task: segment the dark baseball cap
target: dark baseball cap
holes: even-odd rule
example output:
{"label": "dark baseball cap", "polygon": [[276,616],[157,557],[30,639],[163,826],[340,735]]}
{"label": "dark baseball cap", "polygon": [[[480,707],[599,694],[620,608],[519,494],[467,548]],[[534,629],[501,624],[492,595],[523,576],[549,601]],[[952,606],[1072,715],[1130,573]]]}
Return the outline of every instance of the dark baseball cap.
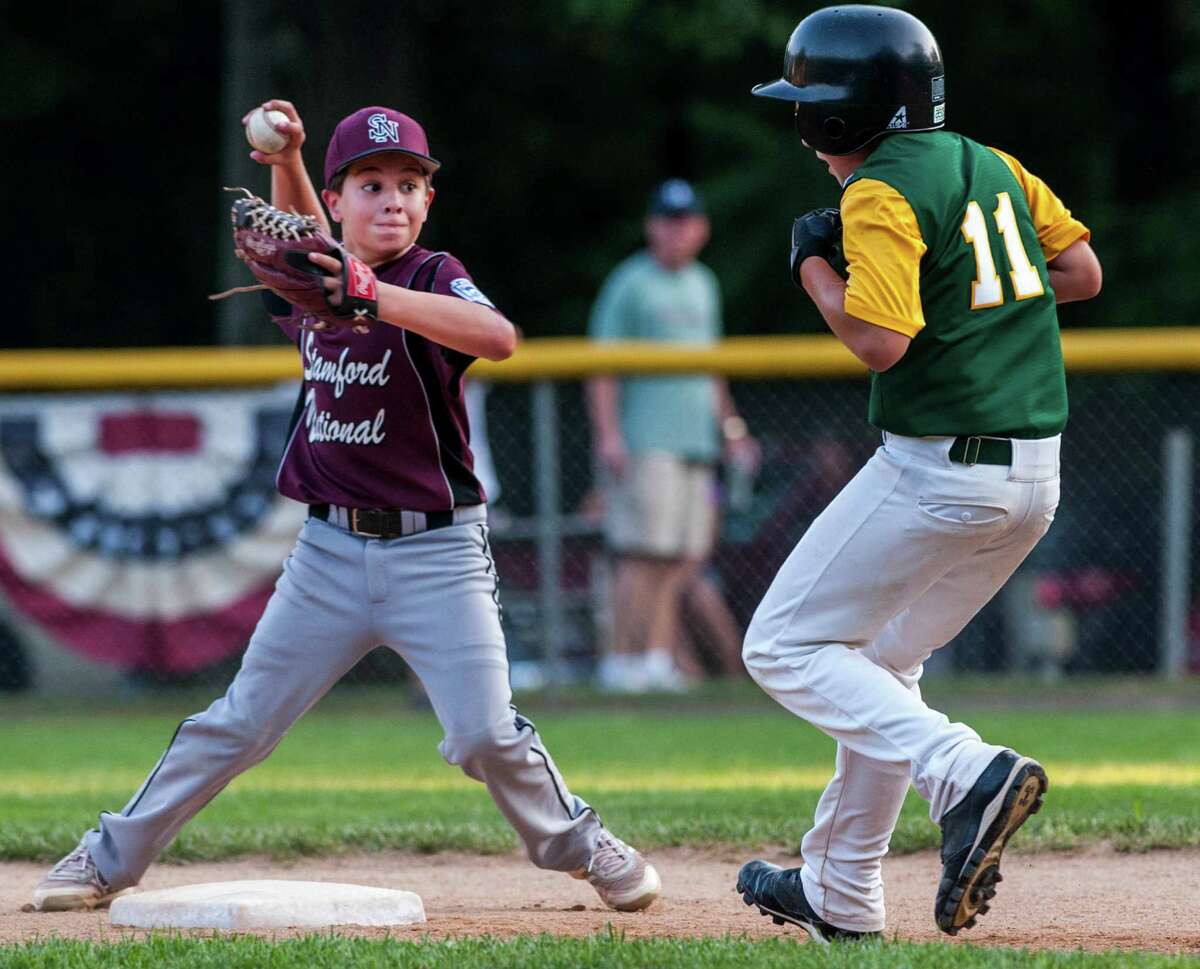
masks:
{"label": "dark baseball cap", "polygon": [[703,201],[690,183],[682,179],[670,179],[660,184],[651,195],[647,211],[650,216],[674,216],[697,215],[704,213]]}
{"label": "dark baseball cap", "polygon": [[342,120],[335,129],[327,150],[324,168],[324,180],[327,188],[337,174],[358,159],[381,152],[400,152],[415,158],[426,173],[432,175],[442,164],[430,156],[426,135],[420,124],[405,114],[385,107],[373,106],[360,109]]}

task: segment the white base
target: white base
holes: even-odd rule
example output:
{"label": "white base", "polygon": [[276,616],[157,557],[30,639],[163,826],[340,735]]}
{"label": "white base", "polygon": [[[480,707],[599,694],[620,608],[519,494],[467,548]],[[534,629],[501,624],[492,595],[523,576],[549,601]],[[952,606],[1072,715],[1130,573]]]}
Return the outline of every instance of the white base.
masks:
{"label": "white base", "polygon": [[185,886],[127,895],[113,900],[110,911],[111,924],[144,928],[208,928],[232,930],[343,925],[378,926],[402,925],[426,921],[421,897],[412,892],[347,884],[278,880],[249,880]]}

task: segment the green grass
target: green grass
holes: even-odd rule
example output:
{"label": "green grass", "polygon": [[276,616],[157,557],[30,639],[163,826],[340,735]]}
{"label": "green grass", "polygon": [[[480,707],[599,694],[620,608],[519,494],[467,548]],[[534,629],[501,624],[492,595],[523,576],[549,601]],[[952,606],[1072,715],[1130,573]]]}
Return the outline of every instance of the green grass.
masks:
{"label": "green grass", "polygon": [[487,937],[435,942],[352,939],[321,935],[276,942],[251,936],[223,939],[192,939],[165,935],[140,942],[91,943],[55,941],[0,948],[0,965],[9,969],[71,969],[81,966],[98,969],[157,969],[160,965],[181,969],[246,969],[250,967],[329,967],[438,969],[494,969],[535,966],[539,969],[647,969],[652,966],[667,969],[739,969],[750,964],[758,969],[1025,969],[1110,969],[1165,969],[1196,964],[1186,957],[1124,952],[1103,954],[987,949],[967,945],[883,943],[825,947],[781,939],[753,941],[736,938],[688,940],[628,939],[611,932],[585,938],[524,937],[505,942]]}
{"label": "green grass", "polygon": [[[645,847],[708,844],[798,847],[821,789],[831,772],[833,746],[828,739],[752,692],[740,690],[704,698],[570,709],[565,703],[524,703],[572,788],[596,807],[614,830]],[[483,789],[443,762],[435,749],[441,733],[431,714],[408,711],[400,692],[338,693],[297,725],[272,757],[237,780],[189,825],[165,857],[178,860],[219,859],[253,852],[289,857],[364,849],[508,851],[517,843]],[[986,739],[1013,746],[1044,761],[1052,780],[1047,807],[1024,828],[1015,850],[1071,848],[1105,840],[1126,851],[1200,845],[1200,728],[1192,709],[1090,710],[1082,703],[1058,711],[1037,705],[1009,711],[947,706],[952,717],[968,719]],[[104,710],[48,709],[22,702],[8,708],[0,725],[0,858],[52,861],[70,847],[101,810],[119,810],[156,760],[179,719],[198,707],[175,698],[175,710],[163,699]],[[898,853],[937,846],[937,830],[927,821],[925,803],[910,793],[892,847]]]}

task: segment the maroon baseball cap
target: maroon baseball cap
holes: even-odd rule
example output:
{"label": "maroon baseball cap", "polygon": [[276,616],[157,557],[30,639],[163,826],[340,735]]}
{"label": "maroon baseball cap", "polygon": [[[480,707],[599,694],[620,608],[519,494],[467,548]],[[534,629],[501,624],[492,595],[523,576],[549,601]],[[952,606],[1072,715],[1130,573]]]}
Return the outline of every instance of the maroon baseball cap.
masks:
{"label": "maroon baseball cap", "polygon": [[416,159],[424,171],[431,175],[440,167],[440,163],[430,156],[426,134],[418,122],[403,113],[385,107],[373,106],[360,109],[342,120],[335,129],[327,150],[324,168],[324,178],[327,188],[335,176],[356,160],[380,152],[402,152]]}

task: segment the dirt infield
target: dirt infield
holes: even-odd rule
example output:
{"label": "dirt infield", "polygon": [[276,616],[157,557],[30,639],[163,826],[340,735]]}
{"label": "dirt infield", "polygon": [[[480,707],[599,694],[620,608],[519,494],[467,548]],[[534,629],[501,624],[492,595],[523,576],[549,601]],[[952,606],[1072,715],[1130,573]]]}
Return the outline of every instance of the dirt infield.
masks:
{"label": "dirt infield", "polygon": [[[487,934],[505,937],[523,933],[586,935],[611,925],[631,936],[769,936],[784,931],[745,907],[731,888],[743,853],[673,849],[652,854],[663,876],[665,896],[647,912],[626,915],[603,909],[589,886],[557,873],[539,871],[517,856],[414,855],[393,853],[302,860],[287,865],[254,859],[226,863],[154,866],[143,881],[146,889],[204,882],[267,878],[337,881],[414,890],[423,896],[429,921],[422,926],[389,930],[338,928],[341,934],[409,938]],[[992,912],[959,939],[976,944],[1086,950],[1131,949],[1200,953],[1200,927],[1195,916],[1195,899],[1200,896],[1200,851],[1155,852],[1137,855],[1097,849],[1081,853],[1008,856],[1004,867],[1005,879]],[[22,863],[0,864],[0,944],[55,937],[113,940],[138,933],[109,926],[106,913],[38,913],[21,911],[44,866]],[[937,932],[931,914],[939,864],[933,853],[890,858],[884,863],[889,905],[888,934],[909,941],[953,941]],[[796,859],[778,854],[772,860],[793,865]]]}

